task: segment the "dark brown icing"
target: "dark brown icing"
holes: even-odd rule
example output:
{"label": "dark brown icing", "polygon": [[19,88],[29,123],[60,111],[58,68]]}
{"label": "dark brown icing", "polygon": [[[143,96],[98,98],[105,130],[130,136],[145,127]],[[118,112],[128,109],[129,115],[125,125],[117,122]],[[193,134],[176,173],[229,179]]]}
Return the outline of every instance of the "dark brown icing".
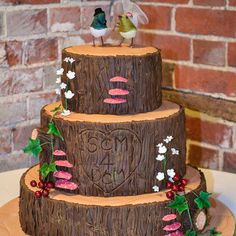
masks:
{"label": "dark brown icing", "polygon": [[[180,175],[184,175],[186,170],[185,159],[185,137],[184,110],[175,104],[165,101],[161,107],[157,110],[152,112],[133,115],[122,116],[106,115],[90,115],[74,113],[67,117],[60,116],[55,116],[54,121],[64,138],[64,142],[58,139],[55,142],[55,148],[64,150],[67,155],[67,160],[74,165],[70,170],[73,176],[72,181],[79,184],[79,189],[75,192],[82,195],[93,196],[103,196],[134,195],[138,194],[149,193],[153,191],[152,187],[157,184],[156,176],[157,172],[163,170],[163,162],[157,161],[156,158],[158,152],[156,146],[157,144],[162,142],[167,136],[172,135],[175,139],[167,146],[176,148],[180,151],[180,156],[171,156],[167,164],[167,169],[175,169]],[[43,108],[41,114],[41,130],[46,130],[48,122],[52,116],[51,110],[59,104],[51,104]],[[44,145],[44,150],[41,156],[41,163],[50,161],[51,155],[49,146]],[[42,141],[47,139],[47,135],[41,131]],[[165,188],[165,182],[160,182],[160,189]]]}
{"label": "dark brown icing", "polygon": [[[19,213],[21,225],[24,232],[30,235],[35,236],[43,235],[45,236],[68,235],[86,236],[87,235],[105,236],[116,235],[133,235],[142,236],[147,235],[153,236],[155,235],[162,236],[167,233],[162,230],[166,223],[161,220],[163,216],[175,212],[166,206],[170,201],[165,196],[164,192],[140,195],[141,196],[115,197],[114,202],[112,197],[107,201],[103,198],[87,197],[76,195],[64,195],[59,192],[55,191],[50,194],[49,198],[45,198],[39,199],[35,198],[33,190],[29,183],[32,178],[36,178],[37,174],[37,167],[34,167],[21,177],[20,202],[20,209]],[[188,167],[188,172],[189,183],[188,187],[192,189],[195,193],[206,190],[206,182],[203,174],[192,167]],[[191,215],[194,216],[198,209],[194,201],[195,196],[192,191],[188,191],[186,197],[189,203]],[[186,211],[182,215],[178,215],[177,220],[181,222],[183,231],[190,227]]]}
{"label": "dark brown icing", "polygon": [[[77,78],[68,81],[69,89],[75,94],[73,98],[68,101],[68,109],[79,113],[100,114],[133,114],[155,110],[161,105],[161,95],[162,65],[160,51],[155,48],[149,47],[140,48],[118,47],[104,47],[106,48],[87,46],[86,45],[63,49],[62,56],[64,72],[62,79],[63,83],[67,83],[66,73],[68,70],[75,71]],[[129,91],[129,94],[124,96],[112,96],[108,94],[110,89],[121,88]],[[124,98],[128,102],[121,104],[110,104],[104,103],[104,99],[113,97]],[[121,76],[128,79],[127,83],[118,82],[112,83],[108,80],[116,76]],[[75,61],[73,64],[63,61],[67,57],[72,57]],[[62,91],[62,101],[65,105],[64,93]]]}

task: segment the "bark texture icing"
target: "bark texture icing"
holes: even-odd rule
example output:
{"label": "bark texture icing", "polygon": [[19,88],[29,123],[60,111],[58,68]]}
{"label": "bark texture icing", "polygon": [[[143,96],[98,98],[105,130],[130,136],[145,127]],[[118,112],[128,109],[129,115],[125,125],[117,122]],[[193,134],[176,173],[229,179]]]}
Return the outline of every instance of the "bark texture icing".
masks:
{"label": "bark texture icing", "polygon": [[[158,184],[161,189],[165,188],[165,180],[159,183],[156,178],[157,172],[164,170],[163,161],[157,161],[158,149],[156,145],[163,142],[163,139],[170,135],[174,137],[171,143],[165,144],[169,151],[165,154],[168,160],[166,166],[167,169],[175,169],[179,174],[183,176],[186,170],[185,157],[186,152],[185,147],[186,138],[185,137],[184,110],[177,105],[169,102],[164,102],[161,108],[145,115],[141,114],[122,117],[109,115],[91,115],[77,114],[73,113],[69,117],[57,116],[54,119],[55,124],[63,136],[65,141],[55,140],[55,148],[63,150],[67,154],[66,158],[73,166],[70,170],[73,177],[71,180],[80,186],[75,192],[82,195],[101,196],[133,195],[153,192],[152,186]],[[52,117],[50,112],[57,104],[43,107],[41,115],[41,124],[42,130],[46,130],[48,122]],[[44,144],[44,150],[41,156],[41,163],[45,162],[50,162],[51,158],[50,147]],[[172,147],[179,150],[179,156],[173,156],[171,152]],[[46,140],[48,136],[41,131],[41,135]],[[121,122],[116,122],[117,118]]]}
{"label": "bark texture icing", "polygon": [[[82,113],[97,114],[132,114],[151,111],[158,108],[161,104],[161,97],[162,65],[160,51],[154,48],[142,48],[106,47],[102,49],[100,47],[84,46],[79,46],[64,49],[62,53],[62,67],[64,70],[62,81],[67,84],[67,88],[75,94],[73,98],[67,100],[69,110]],[[110,95],[108,91],[115,91],[112,89],[122,89],[129,92],[125,95]],[[66,75],[69,70],[75,72],[75,79],[68,79]],[[115,80],[109,81],[113,78],[118,76],[127,79],[127,82],[120,82]],[[72,63],[63,60],[68,57],[72,58],[76,61]],[[62,91],[62,101],[65,107],[66,102],[63,90]],[[117,100],[123,102],[116,104]],[[115,98],[115,100],[110,100],[110,98]],[[111,103],[103,102],[107,100]]]}

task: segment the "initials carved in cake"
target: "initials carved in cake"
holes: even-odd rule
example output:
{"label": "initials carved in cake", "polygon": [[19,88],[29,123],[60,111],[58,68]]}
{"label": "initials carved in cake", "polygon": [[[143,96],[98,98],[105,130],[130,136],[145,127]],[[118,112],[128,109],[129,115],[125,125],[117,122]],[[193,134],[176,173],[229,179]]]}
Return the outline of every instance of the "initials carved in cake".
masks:
{"label": "initials carved in cake", "polygon": [[122,129],[117,129],[107,132],[99,130],[85,130],[81,132],[79,136],[80,150],[84,158],[81,162],[84,170],[91,182],[101,189],[106,193],[110,193],[120,186],[129,178],[134,174],[140,162],[141,158],[142,149],[141,142],[138,136],[132,130]]}

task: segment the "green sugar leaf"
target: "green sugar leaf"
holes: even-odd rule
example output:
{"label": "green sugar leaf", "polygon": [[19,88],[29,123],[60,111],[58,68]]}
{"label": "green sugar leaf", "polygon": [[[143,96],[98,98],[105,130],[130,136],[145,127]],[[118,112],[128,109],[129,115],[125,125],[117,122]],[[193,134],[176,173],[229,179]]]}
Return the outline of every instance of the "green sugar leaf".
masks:
{"label": "green sugar leaf", "polygon": [[213,227],[210,231],[210,236],[219,236],[222,234],[220,232],[216,231],[215,227],[214,229]]}
{"label": "green sugar leaf", "polygon": [[187,236],[197,236],[197,234],[195,230],[187,230],[184,235]]}
{"label": "green sugar leaf", "polygon": [[60,105],[56,107],[52,110],[50,111],[55,114],[52,115],[56,115],[59,111],[62,111],[61,104]]}
{"label": "green sugar leaf", "polygon": [[27,145],[23,148],[24,153],[31,153],[34,157],[38,157],[38,156],[42,150],[42,148],[40,144],[40,140],[38,139],[34,139],[36,140],[29,138]]}
{"label": "green sugar leaf", "polygon": [[176,195],[174,200],[170,203],[168,205],[169,208],[177,210],[179,214],[181,214],[185,211],[189,209],[189,207],[186,201],[186,198],[183,196]]}
{"label": "green sugar leaf", "polygon": [[209,200],[209,198],[211,194],[207,192],[201,191],[199,197],[195,198],[194,202],[196,203],[199,209],[201,209],[210,208],[211,204]]}
{"label": "green sugar leaf", "polygon": [[48,130],[47,134],[51,134],[60,138],[64,141],[64,139],[61,134],[60,132],[55,125],[53,121],[52,121],[50,122],[49,122],[48,126]]}
{"label": "green sugar leaf", "polygon": [[49,163],[45,163],[41,166],[40,171],[40,172],[43,178],[46,178],[47,177],[49,173],[53,173],[53,172],[57,171],[56,166],[56,164],[54,163],[47,164]]}

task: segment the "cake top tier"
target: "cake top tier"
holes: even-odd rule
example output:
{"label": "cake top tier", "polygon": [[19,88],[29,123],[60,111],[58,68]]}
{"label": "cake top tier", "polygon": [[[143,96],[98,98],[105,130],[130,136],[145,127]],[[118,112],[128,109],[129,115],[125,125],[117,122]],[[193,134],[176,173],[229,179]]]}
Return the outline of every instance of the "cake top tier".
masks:
{"label": "cake top tier", "polygon": [[118,56],[116,55],[125,56],[143,56],[150,53],[157,53],[159,49],[152,47],[134,47],[116,46],[112,46],[96,47],[89,45],[80,45],[78,46],[74,46],[66,48],[64,50],[69,53],[80,55],[100,56],[102,57],[105,56]]}
{"label": "cake top tier", "polygon": [[161,69],[162,65],[160,52],[157,48],[151,47],[138,47],[116,46],[95,46],[84,45],[82,46],[73,46],[64,49],[62,53],[62,62],[61,77],[63,84],[61,91],[63,107],[67,110],[80,113],[95,114],[133,114],[152,111],[158,108],[161,104],[161,83],[162,73]]}

